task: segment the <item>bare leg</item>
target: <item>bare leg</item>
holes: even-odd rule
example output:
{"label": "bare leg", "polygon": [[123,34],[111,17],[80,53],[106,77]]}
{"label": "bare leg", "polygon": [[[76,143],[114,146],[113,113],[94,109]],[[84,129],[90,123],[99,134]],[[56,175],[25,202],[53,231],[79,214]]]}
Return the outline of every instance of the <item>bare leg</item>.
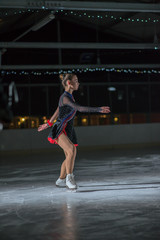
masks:
{"label": "bare leg", "polygon": [[[65,159],[62,164],[61,167],[60,175],[60,179],[65,179],[66,177],[66,159]],[[76,155],[76,151],[77,153],[76,148],[74,154],[74,155],[72,159],[72,172],[73,172]],[[68,153],[64,152],[65,153],[65,157],[67,158],[67,154]]]}
{"label": "bare leg", "polygon": [[72,172],[73,172],[75,161],[76,156],[77,152],[77,148],[75,146],[75,149],[72,160]]}
{"label": "bare leg", "polygon": [[66,178],[66,162],[67,154],[64,150],[65,156],[66,157],[61,166],[60,177],[62,179]]}
{"label": "bare leg", "polygon": [[64,177],[64,169],[66,169],[66,174],[71,174],[73,171],[74,164],[76,153],[76,147],[74,145],[64,133],[63,132],[59,138],[58,138],[57,142],[59,146],[63,149],[66,154],[66,158],[64,162],[62,164],[62,176],[60,177]]}

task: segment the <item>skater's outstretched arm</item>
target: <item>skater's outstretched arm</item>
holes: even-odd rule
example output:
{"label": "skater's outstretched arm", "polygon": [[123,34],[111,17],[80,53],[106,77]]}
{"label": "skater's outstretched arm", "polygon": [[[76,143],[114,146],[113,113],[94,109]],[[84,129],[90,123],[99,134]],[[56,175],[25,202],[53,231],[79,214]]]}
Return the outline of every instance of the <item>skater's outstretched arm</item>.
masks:
{"label": "skater's outstretched arm", "polygon": [[104,113],[108,113],[110,112],[110,108],[108,106],[100,107],[91,107],[81,106],[75,103],[72,99],[67,96],[64,96],[63,99],[63,103],[64,105],[68,105],[75,109],[76,110],[80,112],[95,112]]}
{"label": "skater's outstretched arm", "polygon": [[[57,119],[59,112],[59,108],[58,106],[56,110],[50,119],[49,122],[52,123]],[[44,124],[43,124],[38,127],[38,131],[41,131],[49,127],[50,126],[46,123]]]}

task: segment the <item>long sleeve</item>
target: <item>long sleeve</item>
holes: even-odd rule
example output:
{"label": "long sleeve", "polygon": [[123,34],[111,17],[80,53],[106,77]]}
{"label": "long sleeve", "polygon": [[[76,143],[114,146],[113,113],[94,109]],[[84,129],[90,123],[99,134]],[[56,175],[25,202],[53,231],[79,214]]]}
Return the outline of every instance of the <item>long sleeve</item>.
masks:
{"label": "long sleeve", "polygon": [[76,111],[83,112],[100,112],[101,108],[99,107],[91,107],[81,106],[77,104],[71,99],[67,96],[64,96],[63,99],[63,105],[68,105],[75,109]]}
{"label": "long sleeve", "polygon": [[56,110],[50,119],[50,122],[54,122],[54,120],[56,120],[58,116],[59,112],[59,108],[58,106]]}

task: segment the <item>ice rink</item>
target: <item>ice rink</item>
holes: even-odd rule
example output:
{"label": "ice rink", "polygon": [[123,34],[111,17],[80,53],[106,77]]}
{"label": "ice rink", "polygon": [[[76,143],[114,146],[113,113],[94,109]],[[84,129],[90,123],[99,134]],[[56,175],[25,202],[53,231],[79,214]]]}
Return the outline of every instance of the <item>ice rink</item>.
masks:
{"label": "ice rink", "polygon": [[32,240],[36,239],[43,240],[119,240],[160,240],[160,147],[153,147],[151,148],[122,149],[116,150],[112,149],[97,149],[79,150],[77,156],[74,174],[78,185],[79,186],[77,192],[70,192],[64,188],[56,188],[55,182],[59,175],[60,166],[64,158],[62,151],[51,152],[32,153],[6,154],[1,155],[0,182],[0,240]]}

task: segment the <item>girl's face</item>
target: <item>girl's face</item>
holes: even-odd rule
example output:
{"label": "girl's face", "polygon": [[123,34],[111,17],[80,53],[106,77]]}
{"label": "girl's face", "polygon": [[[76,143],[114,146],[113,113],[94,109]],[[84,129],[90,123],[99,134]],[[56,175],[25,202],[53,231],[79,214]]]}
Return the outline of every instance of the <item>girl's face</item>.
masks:
{"label": "girl's face", "polygon": [[79,85],[78,79],[76,75],[75,74],[70,82],[73,87],[73,90],[78,90],[80,83]]}

